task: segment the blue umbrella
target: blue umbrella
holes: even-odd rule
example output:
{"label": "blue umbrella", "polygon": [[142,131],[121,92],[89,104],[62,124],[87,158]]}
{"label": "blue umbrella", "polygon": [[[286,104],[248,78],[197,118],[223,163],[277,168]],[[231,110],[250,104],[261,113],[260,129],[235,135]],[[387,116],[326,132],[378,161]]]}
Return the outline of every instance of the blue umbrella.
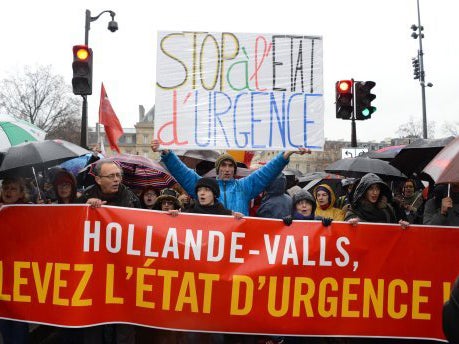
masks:
{"label": "blue umbrella", "polygon": [[88,165],[96,161],[102,157],[101,155],[97,156],[91,153],[90,153],[65,161],[64,163],[60,164],[60,167],[65,169],[70,172],[74,175],[77,176],[79,172],[85,168]]}

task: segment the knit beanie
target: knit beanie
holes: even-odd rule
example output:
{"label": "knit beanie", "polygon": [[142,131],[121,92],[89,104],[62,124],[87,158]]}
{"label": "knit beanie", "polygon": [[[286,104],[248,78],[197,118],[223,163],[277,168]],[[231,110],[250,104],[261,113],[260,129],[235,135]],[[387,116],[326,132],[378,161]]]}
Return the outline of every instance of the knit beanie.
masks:
{"label": "knit beanie", "polygon": [[197,193],[199,188],[202,187],[206,187],[210,189],[213,193],[215,198],[218,198],[220,195],[220,189],[218,184],[216,180],[212,178],[200,178],[196,184],[195,189],[196,195]]}
{"label": "knit beanie", "polygon": [[312,206],[312,214],[314,214],[316,209],[316,203],[314,198],[310,192],[306,190],[302,189],[301,189],[292,196],[292,202],[293,210],[295,211],[296,204],[303,200],[305,200],[311,204]]}
{"label": "knit beanie", "polygon": [[236,172],[237,166],[237,164],[234,158],[229,154],[225,153],[226,154],[222,154],[216,159],[215,164],[215,166],[217,174],[219,173],[219,169],[222,162],[226,160],[228,160],[232,162],[235,168],[235,172]]}

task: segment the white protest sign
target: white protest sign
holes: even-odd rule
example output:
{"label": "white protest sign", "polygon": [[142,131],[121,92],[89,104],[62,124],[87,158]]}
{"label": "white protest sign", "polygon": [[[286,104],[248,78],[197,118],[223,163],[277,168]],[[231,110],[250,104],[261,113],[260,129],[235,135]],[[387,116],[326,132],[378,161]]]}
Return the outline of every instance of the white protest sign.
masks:
{"label": "white protest sign", "polygon": [[301,146],[323,151],[324,142],[323,63],[322,38],[310,36],[243,33],[173,32],[159,32],[158,42],[156,99],[155,106],[155,138],[159,139],[161,146],[168,148],[185,149],[280,150],[295,149]]}

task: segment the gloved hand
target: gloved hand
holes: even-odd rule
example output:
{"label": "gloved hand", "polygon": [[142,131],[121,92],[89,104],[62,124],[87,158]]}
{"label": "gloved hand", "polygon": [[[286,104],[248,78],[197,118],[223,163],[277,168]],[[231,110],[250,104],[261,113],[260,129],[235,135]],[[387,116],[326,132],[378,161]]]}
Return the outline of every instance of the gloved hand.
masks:
{"label": "gloved hand", "polygon": [[330,226],[333,220],[332,218],[322,218],[322,225],[326,227]]}
{"label": "gloved hand", "polygon": [[288,215],[282,218],[282,219],[285,225],[290,226],[292,224],[293,220],[292,216],[290,215]]}

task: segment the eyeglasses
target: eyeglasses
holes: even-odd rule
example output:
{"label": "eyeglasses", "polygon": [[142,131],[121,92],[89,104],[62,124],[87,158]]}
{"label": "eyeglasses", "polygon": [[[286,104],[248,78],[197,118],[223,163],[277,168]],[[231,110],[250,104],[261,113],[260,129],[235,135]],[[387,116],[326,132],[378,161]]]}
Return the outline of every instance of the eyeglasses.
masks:
{"label": "eyeglasses", "polygon": [[104,178],[108,178],[110,180],[114,180],[115,178],[122,179],[122,174],[120,173],[112,173],[114,174],[105,175],[101,175],[98,177]]}
{"label": "eyeglasses", "polygon": [[165,200],[160,203],[163,205],[174,205],[174,202],[173,201]]}

